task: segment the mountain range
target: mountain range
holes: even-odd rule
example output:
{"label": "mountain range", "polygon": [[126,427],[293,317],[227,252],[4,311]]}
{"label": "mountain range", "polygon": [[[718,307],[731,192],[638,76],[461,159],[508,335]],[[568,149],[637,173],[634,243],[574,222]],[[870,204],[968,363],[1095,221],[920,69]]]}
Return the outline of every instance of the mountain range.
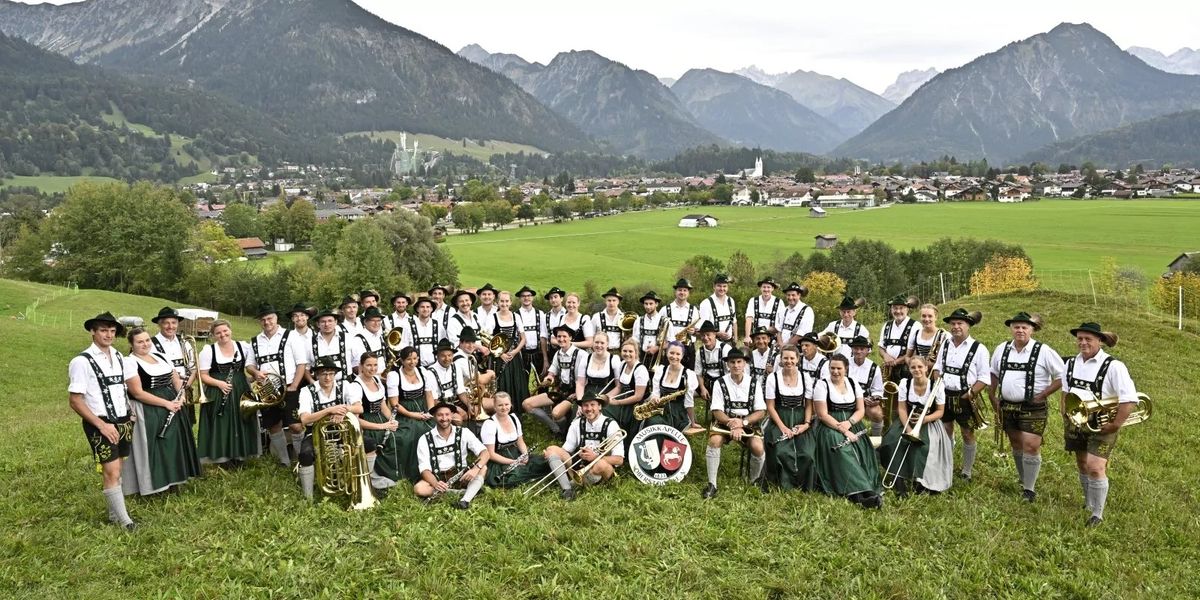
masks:
{"label": "mountain range", "polygon": [[1200,74],[1200,51],[1188,48],[1182,48],[1168,56],[1154,49],[1133,46],[1126,49],[1127,52],[1141,59],[1149,65],[1167,72],[1183,74]]}
{"label": "mountain range", "polygon": [[498,139],[526,143],[550,151],[595,148],[584,133],[509,80],[464,59],[424,36],[387,22],[347,0],[98,0],[62,5],[32,5],[0,0],[0,30],[76,60],[121,71],[191,83],[261,110],[283,120],[318,127],[330,133],[398,129],[455,137]]}
{"label": "mountain range", "polygon": [[797,102],[821,115],[839,127],[847,137],[858,133],[880,117],[895,107],[894,103],[844,78],[837,78],[815,72],[799,70],[790,73],[768,74],[752,66],[734,72],[762,84],[774,87],[791,95]]}
{"label": "mountain range", "polygon": [[815,153],[826,152],[846,137],[838,127],[813,111],[801,105],[785,92],[752,81],[744,77],[711,69],[691,69],[669,88],[703,126],[738,145]]}
{"label": "mountain range", "polygon": [[898,106],[922,85],[940,73],[937,69],[932,67],[924,70],[913,70],[902,72],[893,83],[886,88],[881,96]]}
{"label": "mountain range", "polygon": [[1019,41],[934,77],[898,107],[834,150],[833,154],[877,161],[917,161],[949,154],[961,160],[984,158],[999,164],[1046,145],[1179,111],[1200,108],[1200,76],[1169,74],[1154,68],[1118,48],[1111,39],[1089,25],[1063,23],[1048,32]]}
{"label": "mountain range", "polygon": [[1017,160],[1020,165],[1038,162],[1048,165],[1068,164],[1081,165],[1086,162],[1122,169],[1139,163],[1148,168],[1157,168],[1167,163],[1176,167],[1200,167],[1200,110],[1192,110],[1162,116],[1094,134],[1080,137],[1048,146],[1029,153]]}

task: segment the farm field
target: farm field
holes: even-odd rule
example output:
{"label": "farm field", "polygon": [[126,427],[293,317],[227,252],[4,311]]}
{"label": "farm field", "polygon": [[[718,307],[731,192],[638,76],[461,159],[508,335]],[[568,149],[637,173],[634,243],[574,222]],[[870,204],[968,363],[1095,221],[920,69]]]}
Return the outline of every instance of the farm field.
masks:
{"label": "farm field", "polygon": [[[0,436],[11,442],[0,458],[6,500],[0,510],[7,534],[0,539],[0,586],[12,597],[385,597],[584,598],[697,597],[783,598],[812,597],[1184,598],[1198,594],[1192,567],[1200,558],[1200,509],[1194,490],[1200,467],[1183,451],[1200,410],[1187,396],[1200,385],[1195,369],[1167,370],[1157,366],[1200,361],[1200,339],[1126,313],[1087,307],[1086,300],[1054,293],[972,299],[986,317],[974,335],[992,347],[1003,339],[1002,317],[1023,309],[1041,311],[1048,324],[1041,339],[1065,354],[1072,352],[1066,329],[1086,319],[1099,321],[1122,336],[1115,354],[1126,361],[1139,388],[1155,400],[1155,419],[1124,431],[1114,455],[1107,518],[1100,528],[1087,529],[1072,458],[1060,451],[1063,430],[1053,419],[1048,429],[1037,504],[1022,502],[1011,461],[994,458],[991,431],[982,434],[974,480],[937,497],[887,498],[881,512],[865,512],[842,500],[804,493],[760,494],[736,479],[737,451],[725,450],[718,498],[703,503],[699,496],[704,471],[701,451],[684,483],[662,488],[645,487],[625,473],[611,486],[586,490],[570,505],[551,495],[528,501],[519,491],[486,490],[469,512],[455,511],[446,503],[425,506],[400,487],[371,512],[350,514],[328,501],[315,506],[303,502],[290,472],[259,459],[238,470],[209,469],[179,493],[127,501],[140,529],[128,535],[105,523],[99,480],[65,393],[65,364],[89,342],[79,323],[41,326],[0,313],[0,386],[9,393],[0,405]],[[46,302],[46,310],[152,315],[165,301],[84,289]],[[0,280],[0,307],[24,305],[59,288]],[[237,319],[234,333],[241,340],[255,332],[250,319]],[[545,447],[544,429],[530,423],[530,440]]]}
{"label": "farm field", "polygon": [[[486,281],[512,290],[526,283],[540,290],[553,285],[579,290],[585,280],[593,279],[600,285],[660,281],[669,286],[680,263],[697,254],[707,254],[723,261],[740,248],[758,265],[788,256],[796,250],[807,256],[814,251],[814,235],[832,233],[845,242],[855,237],[884,240],[900,250],[926,246],[943,237],[995,238],[1022,245],[1039,271],[1098,268],[1103,256],[1113,256],[1123,265],[1137,266],[1147,277],[1157,276],[1181,252],[1200,248],[1200,203],[1181,200],[1111,201],[1046,200],[1021,204],[951,203],[932,205],[902,205],[870,210],[831,210],[825,219],[809,219],[807,209],[767,207],[689,207],[631,213],[447,238],[445,243],[457,260],[461,280],[470,287]],[[684,229],[676,226],[680,216],[698,211],[718,217],[721,225],[712,229]]]}
{"label": "farm field", "polygon": [[43,175],[41,176],[16,176],[5,179],[0,179],[0,187],[34,187],[47,194],[65,193],[71,187],[79,183],[86,181],[97,183],[113,183],[118,181],[112,178],[97,176],[65,176]]}
{"label": "farm field", "polygon": [[[500,154],[524,152],[528,154],[544,154],[545,152],[533,146],[511,142],[495,140],[468,140],[464,146],[462,139],[451,139],[429,134],[416,134],[409,132],[407,138],[410,149],[415,138],[419,143],[419,149],[432,150],[470,156],[486,163],[493,154]],[[368,137],[374,140],[389,140],[399,145],[401,131],[368,131],[352,132],[341,136],[346,137],[359,135]]]}

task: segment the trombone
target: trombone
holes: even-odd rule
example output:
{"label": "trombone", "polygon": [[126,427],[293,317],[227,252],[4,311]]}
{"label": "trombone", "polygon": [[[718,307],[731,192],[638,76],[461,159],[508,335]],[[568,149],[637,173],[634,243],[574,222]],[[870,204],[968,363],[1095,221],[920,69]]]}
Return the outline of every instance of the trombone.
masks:
{"label": "trombone", "polygon": [[581,486],[587,483],[587,476],[595,465],[622,443],[627,434],[625,430],[620,429],[615,433],[609,436],[598,446],[592,449],[597,453],[597,457],[579,469],[572,469],[571,466],[581,459],[582,453],[588,446],[582,446],[572,454],[560,466],[553,469],[532,486],[526,489],[523,494],[526,497],[535,497],[555,484],[560,475],[567,473],[574,486]]}
{"label": "trombone", "polygon": [[[921,446],[925,444],[920,435],[920,431],[924,424],[924,420],[931,406],[935,403],[935,399],[940,386],[944,387],[944,382],[940,379],[932,386],[928,402],[924,404],[916,423],[909,432],[902,434],[902,439],[898,441],[886,468],[882,481],[882,486],[887,489],[893,489],[899,477],[899,473],[913,445]],[[904,441],[908,441],[903,454],[899,456],[899,465],[895,462],[901,446]]]}

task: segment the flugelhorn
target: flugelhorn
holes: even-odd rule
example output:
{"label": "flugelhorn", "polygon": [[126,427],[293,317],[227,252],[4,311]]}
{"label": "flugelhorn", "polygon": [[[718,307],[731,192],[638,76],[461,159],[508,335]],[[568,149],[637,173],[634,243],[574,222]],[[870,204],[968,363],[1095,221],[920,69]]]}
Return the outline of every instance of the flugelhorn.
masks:
{"label": "flugelhorn", "polygon": [[[744,423],[742,430],[743,432],[742,439],[752,438],[763,439],[761,428],[748,424]],[[732,434],[731,430],[720,427],[714,420],[710,425],[707,431],[707,435],[724,435],[732,438]]]}

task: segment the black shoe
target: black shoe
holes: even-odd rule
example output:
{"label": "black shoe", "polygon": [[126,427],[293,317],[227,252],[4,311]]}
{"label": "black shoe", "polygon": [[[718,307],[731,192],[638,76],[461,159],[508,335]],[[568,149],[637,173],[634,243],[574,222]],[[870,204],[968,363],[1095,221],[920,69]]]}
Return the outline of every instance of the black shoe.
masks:
{"label": "black shoe", "polygon": [[560,494],[561,499],[565,501],[573,501],[576,497],[576,492],[572,489],[563,489]]}
{"label": "black shoe", "polygon": [[1087,519],[1085,523],[1085,527],[1093,527],[1098,525],[1102,523],[1103,519],[1094,515],[1092,515]]}
{"label": "black shoe", "polygon": [[123,525],[123,527],[126,531],[130,531],[131,532],[136,530],[137,526],[135,522],[131,521],[130,522]]}
{"label": "black shoe", "polygon": [[376,499],[381,500],[385,499],[389,492],[388,488],[376,488],[372,487],[372,493]]}
{"label": "black shoe", "polygon": [[959,478],[964,480],[968,483],[972,481],[972,475],[965,472],[961,472],[961,470],[958,474]]}
{"label": "black shoe", "polygon": [[1036,496],[1036,492],[1032,490],[1024,489],[1022,492],[1023,499],[1029,503],[1034,503]]}
{"label": "black shoe", "polygon": [[877,494],[863,496],[861,503],[861,507],[868,509],[881,509],[883,505],[883,497]]}
{"label": "black shoe", "polygon": [[470,508],[470,503],[464,500],[460,500],[453,505],[457,509],[461,510],[465,510]]}
{"label": "black shoe", "polygon": [[716,486],[710,483],[709,482],[702,491],[701,495],[702,499],[710,499],[716,496],[718,491]]}

